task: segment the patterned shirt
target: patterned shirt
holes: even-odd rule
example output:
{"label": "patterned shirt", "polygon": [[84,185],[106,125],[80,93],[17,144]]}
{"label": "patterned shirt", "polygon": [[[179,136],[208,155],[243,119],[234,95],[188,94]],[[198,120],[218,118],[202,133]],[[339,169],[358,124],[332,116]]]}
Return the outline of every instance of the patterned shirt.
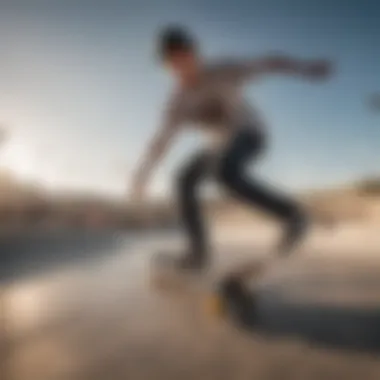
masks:
{"label": "patterned shirt", "polygon": [[196,85],[190,88],[181,88],[173,93],[169,100],[164,117],[164,128],[168,130],[175,129],[185,124],[189,124],[200,129],[211,137],[212,146],[218,146],[225,141],[239,128],[255,128],[262,129],[263,125],[257,111],[252,108],[245,99],[243,93],[243,86],[258,72],[255,62],[225,61],[204,65],[199,80]]}

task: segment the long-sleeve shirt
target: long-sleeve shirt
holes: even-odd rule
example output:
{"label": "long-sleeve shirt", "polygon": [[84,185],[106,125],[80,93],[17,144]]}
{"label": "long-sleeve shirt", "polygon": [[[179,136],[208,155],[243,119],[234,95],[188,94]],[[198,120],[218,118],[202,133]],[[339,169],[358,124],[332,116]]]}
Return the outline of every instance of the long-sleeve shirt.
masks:
{"label": "long-sleeve shirt", "polygon": [[198,128],[209,136],[210,147],[218,147],[226,141],[238,128],[252,128],[263,129],[263,123],[256,110],[248,103],[243,94],[244,86],[250,80],[260,73],[254,61],[226,60],[204,65],[196,85],[190,88],[181,88],[174,91],[170,98],[164,115],[163,128],[169,132],[184,125],[189,125],[194,128]]}

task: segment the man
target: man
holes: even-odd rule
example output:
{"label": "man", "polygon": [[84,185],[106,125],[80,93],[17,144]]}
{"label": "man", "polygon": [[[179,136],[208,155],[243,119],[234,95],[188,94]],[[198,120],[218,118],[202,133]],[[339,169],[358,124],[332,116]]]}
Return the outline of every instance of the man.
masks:
{"label": "man", "polygon": [[189,32],[179,26],[165,28],[159,38],[158,47],[160,58],[173,74],[177,85],[169,102],[161,129],[154,138],[134,178],[132,190],[133,196],[141,198],[144,194],[148,180],[153,170],[164,156],[168,148],[185,124],[195,125],[208,135],[207,146],[191,158],[181,170],[178,178],[177,187],[182,218],[189,240],[189,248],[178,261],[178,267],[182,269],[197,270],[204,268],[209,258],[208,243],[199,208],[198,189],[203,180],[210,174],[236,198],[250,205],[259,207],[281,220],[285,227],[284,236],[279,247],[279,252],[288,253],[301,239],[306,231],[307,221],[305,214],[298,204],[266,187],[246,175],[245,169],[250,162],[259,158],[267,144],[266,131],[256,112],[245,101],[242,93],[243,87],[248,81],[257,79],[267,74],[284,74],[312,79],[323,79],[329,72],[329,64],[325,61],[301,61],[282,56],[271,56],[258,59],[236,60],[226,60],[213,63],[204,62],[197,42]]}

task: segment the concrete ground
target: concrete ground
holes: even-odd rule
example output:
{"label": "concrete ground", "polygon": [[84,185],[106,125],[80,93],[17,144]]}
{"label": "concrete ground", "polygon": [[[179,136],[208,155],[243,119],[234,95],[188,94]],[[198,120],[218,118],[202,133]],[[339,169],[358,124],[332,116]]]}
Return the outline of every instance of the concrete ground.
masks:
{"label": "concrete ground", "polygon": [[[171,297],[166,297],[150,286],[150,253],[153,247],[166,241],[143,240],[131,246],[122,241],[112,254],[97,255],[96,259],[81,262],[16,281],[2,288],[1,306],[2,316],[0,380],[46,380],[191,379],[232,379],[236,380],[269,379],[380,379],[380,355],[372,352],[348,350],[318,346],[299,337],[268,336],[259,332],[246,333],[238,330],[230,324],[210,319],[185,299],[178,301]],[[299,254],[284,264],[278,265],[268,274],[267,282],[283,281],[296,278],[298,282],[291,288],[291,294],[302,303],[312,302],[334,305],[349,305],[380,308],[380,282],[372,281],[364,287],[355,285],[353,278],[380,278],[380,238],[377,227],[353,225],[343,226],[335,231],[316,231],[300,250]],[[267,229],[230,227],[215,232],[216,252],[216,266],[230,268],[251,258],[265,257],[270,251],[270,240],[275,232]],[[307,284],[306,280],[315,277],[326,279],[319,288]],[[343,277],[349,280],[329,287],[329,280]]]}

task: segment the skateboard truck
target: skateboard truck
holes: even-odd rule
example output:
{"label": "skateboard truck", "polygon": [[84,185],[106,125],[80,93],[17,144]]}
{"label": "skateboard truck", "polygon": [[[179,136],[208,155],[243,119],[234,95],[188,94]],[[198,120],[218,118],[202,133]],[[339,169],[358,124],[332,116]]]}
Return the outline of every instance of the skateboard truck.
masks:
{"label": "skateboard truck", "polygon": [[252,301],[253,303],[252,295],[246,287],[243,279],[232,276],[222,282],[217,290],[217,294],[216,298],[219,299],[220,309],[222,313],[231,316],[239,324],[252,323]]}

